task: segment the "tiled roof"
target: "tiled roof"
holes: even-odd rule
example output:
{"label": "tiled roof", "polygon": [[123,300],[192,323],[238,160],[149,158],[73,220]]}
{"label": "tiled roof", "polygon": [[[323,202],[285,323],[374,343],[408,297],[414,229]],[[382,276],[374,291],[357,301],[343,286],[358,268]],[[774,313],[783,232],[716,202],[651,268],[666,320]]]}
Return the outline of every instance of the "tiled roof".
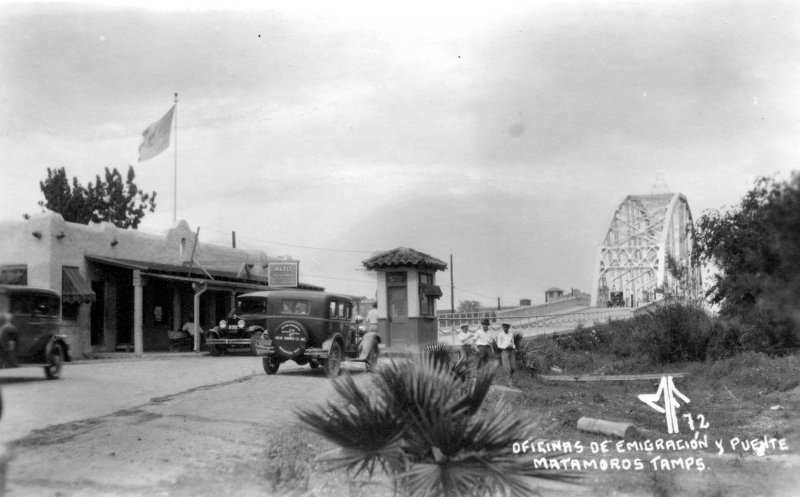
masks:
{"label": "tiled roof", "polygon": [[443,270],[447,269],[447,264],[440,260],[429,255],[410,248],[401,247],[376,255],[361,262],[369,270],[400,267],[411,267],[421,269],[426,269]]}

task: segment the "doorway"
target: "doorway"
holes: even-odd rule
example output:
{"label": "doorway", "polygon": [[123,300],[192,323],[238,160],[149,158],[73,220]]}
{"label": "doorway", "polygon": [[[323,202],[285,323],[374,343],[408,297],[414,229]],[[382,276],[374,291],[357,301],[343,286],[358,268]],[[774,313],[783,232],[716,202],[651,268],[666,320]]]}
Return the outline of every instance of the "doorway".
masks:
{"label": "doorway", "polygon": [[409,344],[409,336],[410,332],[408,317],[407,287],[388,287],[388,308],[387,308],[389,328],[389,346],[401,348],[406,348]]}

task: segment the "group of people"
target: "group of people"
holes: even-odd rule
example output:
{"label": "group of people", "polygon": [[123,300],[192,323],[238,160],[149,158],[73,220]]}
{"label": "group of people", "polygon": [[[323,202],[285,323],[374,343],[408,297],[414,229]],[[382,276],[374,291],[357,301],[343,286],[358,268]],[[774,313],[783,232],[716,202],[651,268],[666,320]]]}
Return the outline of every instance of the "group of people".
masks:
{"label": "group of people", "polygon": [[[481,322],[481,326],[476,332],[471,332],[467,324],[462,325],[456,339],[468,357],[476,350],[479,369],[492,360],[493,353],[491,343],[493,339],[489,332],[490,321],[484,318]],[[502,330],[494,339],[497,347],[501,353],[501,361],[504,372],[507,378],[508,387],[513,387],[513,374],[516,370],[514,335],[510,333],[510,322],[501,322]]]}

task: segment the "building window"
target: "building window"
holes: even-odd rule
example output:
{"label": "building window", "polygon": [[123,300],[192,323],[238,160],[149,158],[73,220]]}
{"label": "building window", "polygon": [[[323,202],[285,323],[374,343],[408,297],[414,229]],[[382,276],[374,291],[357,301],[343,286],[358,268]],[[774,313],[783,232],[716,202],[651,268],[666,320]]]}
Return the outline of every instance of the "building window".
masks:
{"label": "building window", "polygon": [[27,286],[27,265],[2,265],[0,268],[0,283],[3,284],[20,285]]}
{"label": "building window", "polygon": [[81,303],[71,302],[62,302],[62,319],[69,321],[77,321],[80,307]]}

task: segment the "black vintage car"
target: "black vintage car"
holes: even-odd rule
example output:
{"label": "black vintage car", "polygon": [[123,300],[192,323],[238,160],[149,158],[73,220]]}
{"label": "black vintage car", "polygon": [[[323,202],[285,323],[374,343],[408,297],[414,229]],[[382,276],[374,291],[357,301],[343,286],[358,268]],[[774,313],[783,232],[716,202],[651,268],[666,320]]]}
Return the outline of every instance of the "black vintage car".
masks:
{"label": "black vintage car", "polygon": [[61,303],[60,295],[53,290],[11,285],[0,285],[0,367],[6,368],[27,365],[42,365],[47,379],[59,379],[64,361],[70,361],[69,348],[65,335],[59,334]]}
{"label": "black vintage car", "polygon": [[[268,375],[276,374],[281,363],[291,360],[300,365],[308,364],[312,369],[322,366],[328,377],[338,376],[343,360],[364,362],[368,371],[376,366],[379,355],[380,338],[376,332],[366,332],[354,317],[354,303],[351,297],[335,293],[295,290],[266,291],[265,332],[255,341],[256,355],[262,355],[263,368]],[[244,299],[261,293],[241,295]]]}
{"label": "black vintage car", "polygon": [[220,321],[218,325],[208,332],[205,342],[211,356],[218,356],[229,349],[246,348],[250,350],[251,354],[256,355],[255,342],[267,326],[267,296],[274,292],[268,291],[261,291],[240,295],[236,300],[236,306],[225,319]]}

